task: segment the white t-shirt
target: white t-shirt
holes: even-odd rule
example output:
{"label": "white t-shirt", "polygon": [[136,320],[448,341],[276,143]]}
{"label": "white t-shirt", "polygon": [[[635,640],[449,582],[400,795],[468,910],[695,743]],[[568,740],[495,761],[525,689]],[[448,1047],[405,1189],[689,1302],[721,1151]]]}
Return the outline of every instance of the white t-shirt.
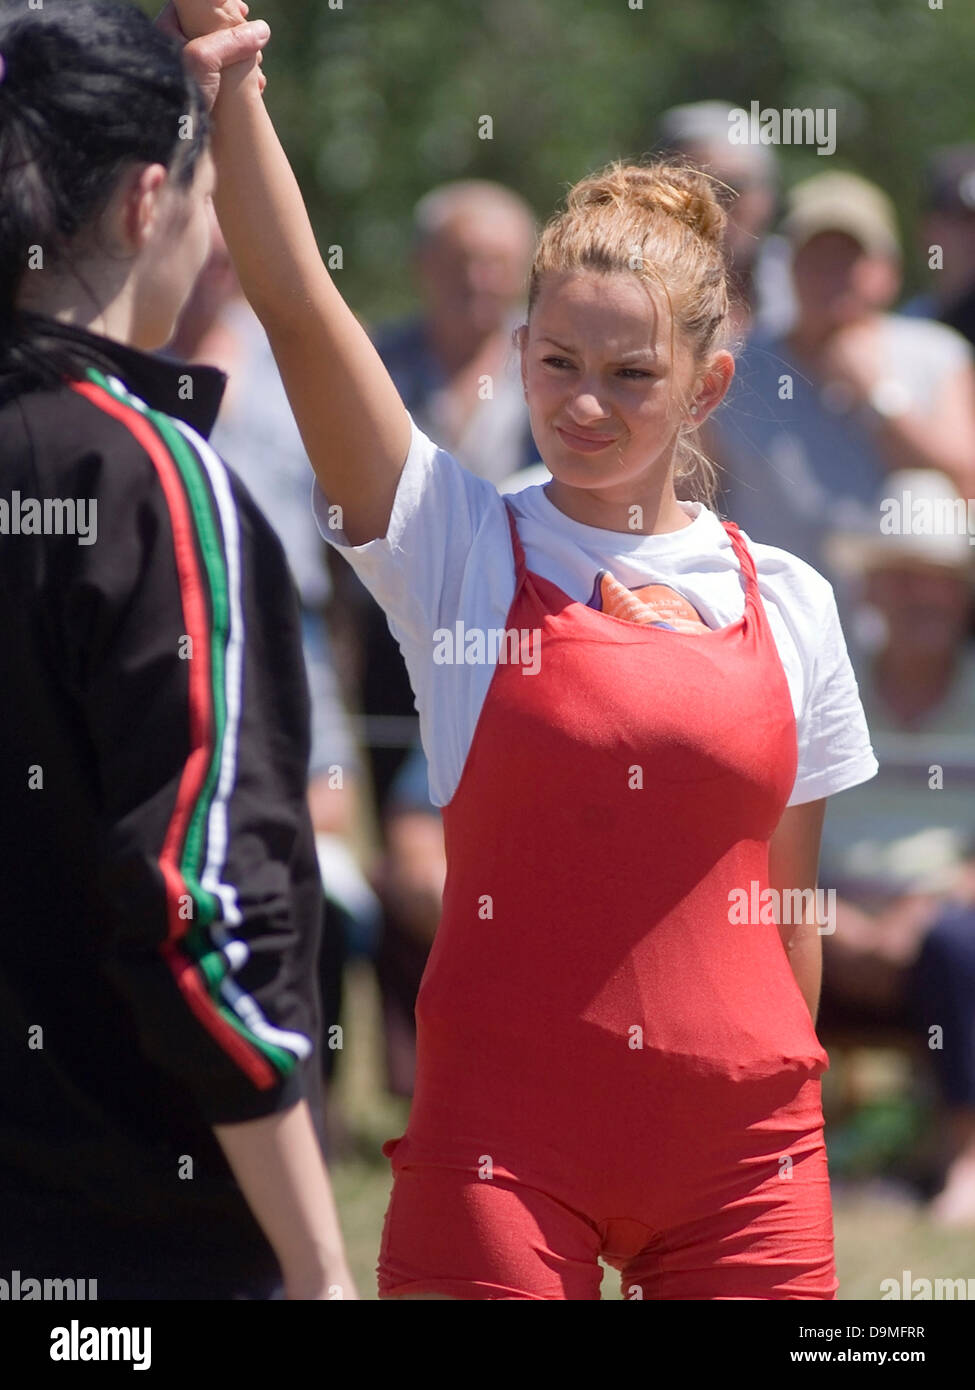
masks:
{"label": "white t-shirt", "polygon": [[[384,611],[404,657],[416,699],[433,803],[447,805],[457,788],[494,670],[489,658],[479,664],[438,663],[433,652],[443,649],[443,631],[462,621],[466,631],[504,628],[515,592],[515,565],[504,500],[491,483],[463,469],[450,454],[436,446],[412,420],[412,442],[398,486],[386,536],[353,547],[342,529],[329,527],[328,500],[316,483],[312,502],[322,536],[343,554]],[[798,733],[798,773],[788,805],[817,800],[870,779],[878,770],[830,583],[807,564],[777,547],[747,542],[756,566],[760,591],[791,692]],[[736,623],[744,612],[745,582],[729,537],[716,515],[701,503],[681,502],[692,523],[676,532],[655,535],[629,534],[589,527],[562,514],[538,484],[510,496],[528,568],[561,588],[575,601],[589,603],[601,570],[629,589],[660,582],[676,590],[694,606],[708,626],[716,628]]]}

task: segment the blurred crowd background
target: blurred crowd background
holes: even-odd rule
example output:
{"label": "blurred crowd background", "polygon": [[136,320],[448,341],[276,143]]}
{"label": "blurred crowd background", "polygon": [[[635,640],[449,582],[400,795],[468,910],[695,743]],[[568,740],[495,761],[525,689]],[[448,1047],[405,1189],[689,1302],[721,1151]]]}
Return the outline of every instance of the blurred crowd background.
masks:
{"label": "blurred crowd background", "polygon": [[[936,1276],[972,1275],[959,1261],[975,1227],[975,544],[963,518],[975,490],[975,93],[971,83],[969,18],[916,0],[692,0],[677,7],[623,0],[350,0],[335,10],[321,0],[254,0],[250,15],[271,21],[267,101],[305,193],[323,253],[345,297],[366,325],[419,426],[468,467],[509,491],[548,477],[533,445],[512,346],[536,231],[575,180],[613,158],[678,153],[721,179],[728,212],[727,252],[735,288],[736,382],[702,441],[721,469],[720,509],[753,538],[800,555],[833,582],[881,772],[829,803],[819,885],[837,891],[836,932],[826,936],[820,1033],[834,1063],[824,1082],[844,1296],[879,1298],[879,1280],[932,1259]],[[250,487],[283,539],[301,597],[314,722],[309,794],[328,899],[323,985],[334,1045],[328,1050],[330,1150],[368,1295],[389,1177],[378,1143],[401,1130],[414,1080],[413,998],[438,921],[445,866],[439,813],[429,800],[411,688],[382,613],[316,531],[309,504],[311,473],[261,326],[246,306],[220,235],[169,351],[228,371],[230,384],[213,442]],[[823,157],[814,145],[732,144],[731,108],[835,111],[836,151]],[[915,523],[881,527],[885,498]],[[958,518],[953,527],[924,527],[923,515]]]}

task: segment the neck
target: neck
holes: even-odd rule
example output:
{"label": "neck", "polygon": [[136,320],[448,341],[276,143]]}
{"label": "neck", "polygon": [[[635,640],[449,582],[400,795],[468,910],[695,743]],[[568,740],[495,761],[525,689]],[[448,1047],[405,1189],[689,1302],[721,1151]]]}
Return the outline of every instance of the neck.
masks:
{"label": "neck", "polygon": [[64,323],[79,327],[126,345],[143,346],[137,340],[135,307],[128,272],[114,286],[103,287],[94,282],[90,291],[86,286],[87,276],[74,275],[69,279],[60,280],[49,272],[26,274],[16,302],[19,309],[40,314]]}
{"label": "neck", "polygon": [[190,311],[182,316],[175,333],[167,346],[169,351],[179,358],[188,362],[195,359],[199,349],[212,325],[212,320],[201,315],[197,316]]}
{"label": "neck", "polygon": [[554,478],[545,487],[545,494],[555,507],[573,520],[591,527],[628,534],[654,535],[671,533],[682,529],[692,523],[676,498],[671,473],[669,469],[658,483],[646,487],[635,499],[631,488],[623,501],[616,495],[620,489],[589,489],[571,486]]}

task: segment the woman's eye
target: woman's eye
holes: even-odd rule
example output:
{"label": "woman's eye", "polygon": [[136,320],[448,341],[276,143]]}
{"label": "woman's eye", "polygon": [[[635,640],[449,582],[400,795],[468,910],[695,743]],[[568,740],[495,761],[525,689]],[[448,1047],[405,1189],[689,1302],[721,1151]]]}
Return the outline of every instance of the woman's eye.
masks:
{"label": "woman's eye", "polygon": [[[654,373],[641,369],[630,368],[619,370],[618,375],[629,380],[639,380],[652,378]],[[541,360],[546,365],[550,365],[556,369],[571,368],[573,364],[569,360],[556,356],[548,356]]]}

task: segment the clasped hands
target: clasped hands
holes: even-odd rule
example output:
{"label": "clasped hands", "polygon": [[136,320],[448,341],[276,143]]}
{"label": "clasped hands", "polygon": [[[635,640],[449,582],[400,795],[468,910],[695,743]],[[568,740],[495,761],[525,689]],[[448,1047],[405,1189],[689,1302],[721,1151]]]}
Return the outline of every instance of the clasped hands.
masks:
{"label": "clasped hands", "polygon": [[255,68],[260,91],[264,90],[266,79],[260,69],[262,50],[270,36],[269,26],[263,21],[248,22],[249,6],[241,0],[170,0],[156,20],[157,28],[185,45],[183,57],[186,68],[197,81],[209,110],[214,106],[219,89],[221,71],[239,63],[248,62]]}

